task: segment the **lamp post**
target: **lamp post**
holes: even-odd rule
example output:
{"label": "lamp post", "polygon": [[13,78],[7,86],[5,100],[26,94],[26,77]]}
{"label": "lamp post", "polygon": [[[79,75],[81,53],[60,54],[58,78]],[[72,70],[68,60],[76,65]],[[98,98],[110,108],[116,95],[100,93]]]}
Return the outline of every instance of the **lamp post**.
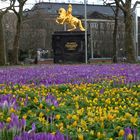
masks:
{"label": "lamp post", "polygon": [[7,48],[6,41],[7,41],[6,37],[8,37],[7,33],[9,28],[9,25],[7,23],[4,28],[4,61],[6,65],[7,63],[7,50],[6,46]]}
{"label": "lamp post", "polygon": [[136,58],[137,61],[138,59],[138,20],[136,8],[134,12],[133,11],[134,17],[134,41],[135,51],[136,53],[135,52]]}
{"label": "lamp post", "polygon": [[85,14],[85,62],[87,65],[87,5],[86,7],[87,0],[84,0],[84,4]]}
{"label": "lamp post", "polygon": [[140,5],[140,1],[136,1],[132,9],[133,14],[134,18],[134,42],[135,50],[136,54],[135,52],[136,60],[138,60],[138,54],[139,56],[138,51],[138,18],[136,8],[139,3]]}

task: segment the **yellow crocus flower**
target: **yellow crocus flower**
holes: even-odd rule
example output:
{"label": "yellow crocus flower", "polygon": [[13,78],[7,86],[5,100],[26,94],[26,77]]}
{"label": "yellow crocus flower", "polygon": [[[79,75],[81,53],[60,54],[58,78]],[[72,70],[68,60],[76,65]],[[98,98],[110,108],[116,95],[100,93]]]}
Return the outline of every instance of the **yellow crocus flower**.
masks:
{"label": "yellow crocus flower", "polygon": [[137,118],[133,117],[131,117],[130,121],[133,125],[137,125],[136,122],[137,122]]}
{"label": "yellow crocus flower", "polygon": [[78,140],[84,140],[84,138],[83,134],[78,134]]}
{"label": "yellow crocus flower", "polygon": [[58,114],[54,117],[58,120],[59,120],[61,116]]}
{"label": "yellow crocus flower", "polygon": [[87,127],[87,125],[85,120],[81,119],[81,125],[85,130]]}
{"label": "yellow crocus flower", "polygon": [[78,111],[77,109],[77,114],[81,116],[82,115],[84,110],[83,109],[79,109]]}
{"label": "yellow crocus flower", "polygon": [[125,134],[124,130],[121,129],[118,134],[120,138],[121,137],[124,136],[124,132]]}
{"label": "yellow crocus flower", "polygon": [[94,135],[94,130],[91,130],[90,133],[90,135]]}
{"label": "yellow crocus flower", "polygon": [[27,116],[26,113],[25,116],[24,114],[22,118],[26,120]]}
{"label": "yellow crocus flower", "polygon": [[87,114],[88,116],[89,117],[93,117],[95,115],[91,112],[89,110]]}
{"label": "yellow crocus flower", "polygon": [[39,117],[43,117],[45,115],[41,112],[40,111]]}
{"label": "yellow crocus flower", "polygon": [[35,102],[33,103],[38,103],[38,100],[35,96],[33,101]]}
{"label": "yellow crocus flower", "polygon": [[105,123],[101,122],[101,128],[104,128],[104,124]]}
{"label": "yellow crocus flower", "polygon": [[132,134],[128,134],[127,138],[128,140],[132,140],[133,139],[133,135]]}
{"label": "yellow crocus flower", "polygon": [[113,115],[109,114],[107,116],[108,120],[112,120],[114,118]]}
{"label": "yellow crocus flower", "polygon": [[72,118],[73,119],[76,121],[80,120],[78,119],[80,118],[76,115],[73,115]]}
{"label": "yellow crocus flower", "polygon": [[77,121],[74,121],[72,125],[74,127],[78,126],[77,125]]}
{"label": "yellow crocus flower", "polygon": [[71,119],[72,117],[71,113],[70,115],[69,113],[67,116],[67,119]]}
{"label": "yellow crocus flower", "polygon": [[132,116],[131,114],[127,112],[126,114],[125,112],[125,118],[128,118]]}
{"label": "yellow crocus flower", "polygon": [[10,113],[14,113],[15,111],[15,109],[14,108],[10,108]]}
{"label": "yellow crocus flower", "polygon": [[53,110],[56,108],[53,106],[50,108]]}
{"label": "yellow crocus flower", "polygon": [[8,124],[11,120],[11,118],[9,116],[6,120],[7,123],[8,121]]}
{"label": "yellow crocus flower", "polygon": [[43,106],[42,102],[39,106],[39,107],[41,110]]}
{"label": "yellow crocus flower", "polygon": [[97,132],[97,138],[101,139],[99,138],[101,138],[101,133],[99,132]]}

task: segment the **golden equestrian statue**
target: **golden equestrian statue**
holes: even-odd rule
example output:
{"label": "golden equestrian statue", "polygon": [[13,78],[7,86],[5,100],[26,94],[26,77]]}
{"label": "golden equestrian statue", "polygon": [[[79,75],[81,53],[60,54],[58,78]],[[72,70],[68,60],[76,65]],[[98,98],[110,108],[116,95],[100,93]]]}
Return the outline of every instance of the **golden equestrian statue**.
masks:
{"label": "golden equestrian statue", "polygon": [[76,29],[78,26],[81,31],[85,31],[84,26],[83,28],[81,20],[73,16],[72,15],[72,6],[70,3],[68,6],[67,12],[64,8],[60,8],[58,11],[59,16],[56,18],[56,22],[59,24],[65,24],[65,23],[72,27],[73,28],[68,29],[68,31],[71,31],[76,30]]}

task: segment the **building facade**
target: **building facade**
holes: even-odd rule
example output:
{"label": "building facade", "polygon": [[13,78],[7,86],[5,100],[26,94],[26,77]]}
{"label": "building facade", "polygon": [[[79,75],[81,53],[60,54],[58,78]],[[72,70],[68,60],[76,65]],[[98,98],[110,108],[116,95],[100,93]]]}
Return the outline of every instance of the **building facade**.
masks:
{"label": "building facade", "polygon": [[[48,52],[47,57],[49,58],[53,57],[52,44],[52,34],[56,31],[64,31],[67,27],[62,25],[57,24],[55,20],[58,15],[57,10],[62,7],[66,9],[67,9],[68,5],[68,3],[61,3],[45,2],[41,2],[36,4],[35,4],[31,10],[28,10],[24,11],[24,20],[23,22],[21,35],[20,42],[20,52],[25,55],[24,56],[21,60],[28,56],[33,57],[35,56],[35,53],[33,53],[39,49],[45,50]],[[103,57],[112,57],[113,45],[113,40],[114,18],[114,14],[112,8],[108,6],[98,5],[87,4],[87,21],[88,25],[87,26],[88,31],[90,34],[88,50],[88,56],[91,57],[91,55],[98,58],[98,57],[102,58]],[[117,51],[118,57],[123,57],[125,53],[124,42],[124,30],[123,15],[121,11],[120,10],[119,17],[120,17],[118,29],[117,42]],[[72,4],[73,8],[73,15],[81,19],[84,25],[84,4]],[[138,23],[139,28],[138,39],[140,43],[140,18],[139,19],[139,25]],[[140,55],[140,44],[139,42],[138,45],[138,55]],[[93,47],[93,55],[91,52],[91,47]]]}

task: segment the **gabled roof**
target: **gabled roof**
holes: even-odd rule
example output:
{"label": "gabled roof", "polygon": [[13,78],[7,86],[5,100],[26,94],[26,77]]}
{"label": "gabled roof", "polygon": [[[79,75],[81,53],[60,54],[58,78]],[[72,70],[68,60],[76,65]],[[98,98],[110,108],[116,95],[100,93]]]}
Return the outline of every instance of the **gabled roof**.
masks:
{"label": "gabled roof", "polygon": [[88,14],[89,19],[106,19],[110,20],[114,19],[114,16],[112,16],[101,13],[94,11],[96,12],[94,12],[89,15]]}
{"label": "gabled roof", "polygon": [[[66,9],[67,9],[68,5],[68,3],[59,3],[43,2],[39,2],[41,3],[36,3],[31,10],[32,11],[39,10],[39,9],[44,12],[48,14],[55,15],[57,15],[57,10],[62,7]],[[111,7],[109,6],[101,5],[97,5],[87,4],[87,14],[88,16],[95,12],[99,13],[103,15],[114,16],[114,13]],[[73,15],[74,15],[78,16],[83,17],[85,13],[85,5],[83,4],[72,4],[73,8]],[[115,5],[113,8],[115,9]],[[121,12],[120,15],[122,14]]]}

